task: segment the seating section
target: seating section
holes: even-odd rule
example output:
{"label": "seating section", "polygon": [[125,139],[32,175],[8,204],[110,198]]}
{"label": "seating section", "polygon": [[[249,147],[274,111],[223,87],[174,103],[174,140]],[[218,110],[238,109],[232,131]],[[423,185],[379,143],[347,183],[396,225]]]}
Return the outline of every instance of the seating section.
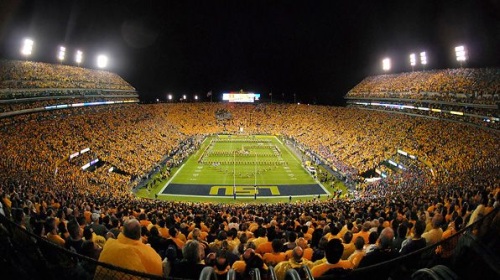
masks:
{"label": "seating section", "polygon": [[[128,103],[114,106],[75,107],[70,110],[57,110],[0,118],[0,224],[7,225],[4,216],[20,227],[1,226],[0,240],[8,240],[9,250],[0,249],[0,261],[14,272],[24,271],[12,265],[24,251],[37,253],[47,266],[39,278],[61,271],[60,279],[69,279],[75,271],[93,279],[99,254],[110,238],[124,237],[122,226],[133,217],[141,228],[140,244],[147,243],[165,259],[163,266],[165,276],[183,275],[179,265],[201,271],[201,279],[277,279],[273,266],[289,262],[289,267],[304,267],[305,276],[290,268],[283,279],[313,279],[314,267],[323,264],[344,267],[340,270],[328,266],[326,272],[347,280],[353,275],[396,276],[402,278],[421,277],[430,270],[418,270],[404,266],[404,258],[398,258],[395,264],[386,262],[377,268],[362,268],[363,258],[373,252],[380,254],[380,262],[387,260],[385,253],[393,245],[403,247],[410,240],[421,239],[416,229],[425,231],[422,238],[438,242],[420,255],[428,263],[453,265],[451,256],[474,252],[466,246],[488,236],[485,229],[498,228],[498,219],[491,218],[500,204],[499,149],[499,130],[483,129],[461,123],[349,107],[345,108],[311,105],[277,104],[176,103],[147,105]],[[289,203],[233,204],[178,202],[135,197],[131,190],[162,162],[169,168],[177,167],[200,146],[206,135],[242,132],[249,134],[272,134],[302,150],[340,173],[352,188],[348,194],[308,201],[297,199]],[[348,93],[349,97],[435,99],[491,104],[498,99],[498,71],[491,69],[455,69],[369,77]],[[0,82],[1,94],[10,94],[12,86],[18,94],[42,88],[98,90],[134,93],[133,88],[115,74],[67,66],[30,62],[2,62],[1,73],[6,79]],[[368,183],[363,176],[376,170],[389,175],[386,179]],[[0,104],[2,112],[25,110],[25,104],[10,102]],[[76,257],[67,251],[51,259],[46,257],[57,252],[55,246],[63,246],[89,258]],[[482,264],[477,278],[489,274],[488,264],[477,257],[469,265]],[[49,106],[59,103],[56,99],[30,101],[34,106]],[[406,168],[396,172],[382,162],[398,162]],[[349,249],[353,252],[347,259],[327,262]],[[86,172],[83,167],[89,161],[101,165]],[[490,219],[479,226],[472,224],[485,216]],[[226,112],[232,118],[217,118],[220,112]],[[28,266],[30,278],[38,268]],[[15,243],[30,247],[17,251]],[[42,250],[32,249],[36,243],[43,244]],[[6,252],[12,252],[17,258],[6,257]],[[24,259],[37,258],[27,252]],[[5,234],[21,230],[24,234]],[[88,99],[75,98],[74,103]],[[273,254],[267,263],[266,254]],[[392,251],[391,258],[400,254]],[[474,236],[464,241],[469,234]]]}
{"label": "seating section", "polygon": [[396,74],[390,74],[367,77],[347,93],[346,98],[384,98],[405,99],[428,100],[435,100],[466,103],[494,104],[500,101],[500,69],[496,68],[483,68],[479,69],[465,68],[452,69],[420,71]]}
{"label": "seating section", "polygon": [[0,63],[0,75],[2,79],[0,82],[0,89],[97,89],[105,89],[120,90],[135,91],[135,89],[118,75],[104,70],[95,70],[65,65],[51,64],[39,62],[25,61],[2,60]]}

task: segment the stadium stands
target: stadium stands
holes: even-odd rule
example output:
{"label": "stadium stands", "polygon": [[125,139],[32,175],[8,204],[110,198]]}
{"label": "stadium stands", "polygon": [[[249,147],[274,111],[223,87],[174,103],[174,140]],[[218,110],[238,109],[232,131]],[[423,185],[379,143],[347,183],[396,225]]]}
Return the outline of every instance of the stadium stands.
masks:
{"label": "stadium stands", "polygon": [[[395,233],[401,224],[411,229],[402,239],[411,238],[415,223],[420,220],[426,224],[426,231],[436,235],[436,244],[390,262],[365,268],[357,268],[344,277],[360,279],[368,275],[404,279],[420,268],[443,264],[470,277],[474,266],[483,268],[476,275],[500,274],[490,262],[498,257],[491,249],[498,245],[497,229],[500,198],[499,156],[499,132],[448,121],[375,111],[324,106],[269,104],[252,105],[211,103],[193,103],[144,105],[132,103],[111,106],[72,107],[66,110],[45,111],[33,114],[22,114],[0,119],[0,239],[0,262],[23,278],[40,278],[92,278],[97,266],[101,265],[123,277],[126,270],[98,263],[99,255],[108,238],[118,238],[123,224],[132,217],[137,219],[142,227],[141,236],[136,242],[149,243],[164,259],[165,267],[174,267],[189,259],[198,268],[211,263],[217,271],[225,271],[228,265],[239,273],[248,268],[270,269],[254,251],[276,238],[290,241],[281,251],[293,249],[295,237],[310,240],[309,245],[317,255],[325,254],[320,239],[344,238],[345,231],[378,233],[390,226]],[[166,160],[167,166],[175,166],[192,153],[208,134],[237,133],[242,125],[249,134],[273,134],[295,141],[306,152],[314,155],[346,176],[357,188],[348,195],[323,201],[317,200],[270,204],[227,204],[162,201],[136,197],[131,191],[140,180]],[[390,175],[385,179],[372,183],[364,182],[362,175],[377,168]],[[404,171],[393,170],[383,164],[390,161],[397,162],[407,167]],[[84,171],[82,165],[97,159],[103,166]],[[22,79],[23,74],[17,70],[8,70],[10,81]],[[231,119],[217,119],[217,112],[230,112]],[[111,83],[114,91],[126,86],[113,79]],[[80,255],[58,248],[63,244],[66,249],[77,251]],[[250,252],[251,258],[239,259],[246,252]],[[56,245],[49,243],[59,240],[58,236],[65,241]],[[326,259],[320,258],[313,265],[324,263]],[[51,105],[53,101],[48,101],[37,106]],[[28,85],[22,82],[6,84]],[[415,265],[415,258],[423,261]],[[198,241],[186,243],[190,238]],[[120,172],[110,172],[111,167]],[[414,157],[404,156],[401,151]]]}
{"label": "stadium stands", "polygon": [[347,93],[347,97],[391,98],[400,99],[435,100],[467,103],[494,104],[500,100],[500,81],[497,79],[500,74],[500,69],[484,68],[480,69],[464,68],[457,69],[448,69],[440,70],[420,71],[397,74],[384,75],[367,77]]}
{"label": "stadium stands", "polygon": [[479,69],[462,68],[458,69],[451,69],[424,71],[367,77],[346,94],[347,105],[376,110],[382,110],[413,115],[420,115],[432,118],[449,120],[478,125],[495,129],[500,129],[499,103],[500,99],[498,76],[500,69],[492,68]]}
{"label": "stadium stands", "polygon": [[118,75],[107,71],[87,69],[73,66],[51,64],[38,62],[24,61],[0,60],[0,102],[0,118],[21,114],[31,113],[57,109],[66,108],[72,104],[76,106],[107,105],[126,102],[138,102],[138,95],[135,89]]}

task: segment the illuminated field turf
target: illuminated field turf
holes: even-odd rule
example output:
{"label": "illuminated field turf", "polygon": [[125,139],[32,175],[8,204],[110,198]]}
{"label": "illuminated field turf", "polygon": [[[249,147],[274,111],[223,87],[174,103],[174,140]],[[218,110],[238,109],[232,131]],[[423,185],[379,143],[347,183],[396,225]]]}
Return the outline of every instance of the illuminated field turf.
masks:
{"label": "illuminated field turf", "polygon": [[273,136],[231,136],[225,135],[209,137],[204,141],[200,149],[185,162],[159,192],[159,196],[165,195],[172,196],[205,197],[217,199],[225,197],[234,199],[234,190],[237,198],[254,198],[256,191],[259,198],[316,196],[329,193],[304,169],[301,162],[292,151],[277,138]]}

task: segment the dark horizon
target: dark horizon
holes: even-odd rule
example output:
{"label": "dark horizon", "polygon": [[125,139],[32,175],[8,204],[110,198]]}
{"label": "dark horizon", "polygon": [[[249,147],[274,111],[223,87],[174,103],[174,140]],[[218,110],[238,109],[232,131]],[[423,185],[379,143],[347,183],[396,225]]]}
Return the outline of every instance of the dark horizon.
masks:
{"label": "dark horizon", "polygon": [[35,50],[30,60],[57,63],[56,55],[58,46],[63,45],[69,50],[65,64],[73,65],[73,52],[79,48],[85,53],[82,67],[95,68],[94,58],[99,53],[106,53],[111,60],[107,70],[117,73],[138,89],[142,100],[166,99],[166,93],[195,94],[206,100],[207,91],[212,91],[215,97],[222,92],[243,90],[259,92],[264,100],[269,99],[268,93],[273,91],[273,99],[281,101],[283,92],[288,102],[293,101],[293,93],[301,103],[341,104],[345,94],[365,77],[384,73],[381,68],[381,59],[391,57],[393,67],[388,73],[410,72],[409,54],[426,50],[429,60],[426,69],[458,68],[460,64],[455,60],[454,47],[462,43],[468,50],[469,58],[464,67],[498,67],[500,63],[500,2],[493,0],[467,1],[365,1],[189,1],[136,1],[132,0],[86,1],[31,0],[27,1],[6,0],[0,6],[0,58],[25,59],[19,54],[22,38],[31,37],[35,40]]}

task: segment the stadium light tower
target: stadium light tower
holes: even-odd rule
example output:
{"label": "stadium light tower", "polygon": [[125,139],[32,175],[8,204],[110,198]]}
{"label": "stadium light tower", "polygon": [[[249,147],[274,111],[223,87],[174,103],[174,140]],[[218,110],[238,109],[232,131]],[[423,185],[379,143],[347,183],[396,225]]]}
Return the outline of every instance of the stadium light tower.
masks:
{"label": "stadium light tower", "polygon": [[83,52],[79,50],[77,50],[75,56],[75,62],[76,62],[79,67],[80,65],[80,64],[83,60]]}
{"label": "stadium light tower", "polygon": [[460,63],[460,67],[462,67],[463,61],[464,63],[467,59],[467,52],[464,46],[462,45],[460,46],[455,47],[456,60]]}
{"label": "stadium light tower", "polygon": [[64,46],[60,46],[58,54],[58,60],[60,61],[61,65],[62,63],[65,58],[66,52],[66,48]]}
{"label": "stadium light tower", "polygon": [[409,57],[410,57],[410,64],[412,68],[412,72],[414,71],[414,67],[415,67],[417,62],[415,53],[411,53]]}
{"label": "stadium light tower", "polygon": [[382,61],[382,69],[385,71],[389,71],[391,68],[391,63],[390,58],[384,58]]}
{"label": "stadium light tower", "polygon": [[425,70],[425,65],[427,65],[427,61],[428,63],[426,52],[421,52],[420,55],[420,61],[422,65],[424,70]]}
{"label": "stadium light tower", "polygon": [[108,57],[104,55],[98,55],[97,60],[97,66],[100,68],[105,68],[107,65],[108,61]]}
{"label": "stadium light tower", "polygon": [[21,54],[25,56],[26,58],[31,55],[33,50],[34,42],[32,39],[27,38],[25,39],[24,39],[22,48],[21,49]]}

